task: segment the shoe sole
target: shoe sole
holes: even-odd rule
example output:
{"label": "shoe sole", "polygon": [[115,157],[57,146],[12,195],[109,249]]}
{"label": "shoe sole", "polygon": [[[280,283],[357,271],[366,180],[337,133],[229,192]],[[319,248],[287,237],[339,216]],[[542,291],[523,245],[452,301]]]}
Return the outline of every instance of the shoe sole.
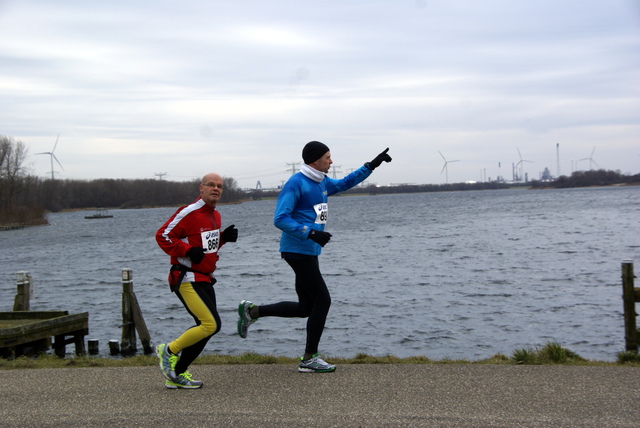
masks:
{"label": "shoe sole", "polygon": [[299,372],[304,373],[330,373],[335,371],[337,369],[334,367],[330,369],[318,370],[307,368],[303,368],[299,367],[298,370]]}
{"label": "shoe sole", "polygon": [[242,319],[239,319],[237,327],[237,332],[238,334],[241,338],[246,339],[248,335],[246,334],[243,335],[242,332],[242,327],[243,323]]}
{"label": "shoe sole", "polygon": [[242,333],[242,327],[244,323],[244,306],[247,301],[246,300],[242,300],[239,305],[238,308],[239,322],[238,320],[237,329],[238,335],[242,338],[247,338],[248,335],[246,331],[244,335]]}
{"label": "shoe sole", "polygon": [[198,389],[202,388],[202,385],[196,386],[184,386],[180,385],[180,386],[173,385],[169,385],[165,384],[165,387],[168,389]]}

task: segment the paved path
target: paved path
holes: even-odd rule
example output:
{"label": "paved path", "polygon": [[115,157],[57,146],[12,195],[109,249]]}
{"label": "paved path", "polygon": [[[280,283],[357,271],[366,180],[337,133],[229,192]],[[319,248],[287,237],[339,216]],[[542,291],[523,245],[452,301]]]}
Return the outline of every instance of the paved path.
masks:
{"label": "paved path", "polygon": [[249,365],[193,366],[191,372],[206,383],[201,390],[166,390],[158,367],[37,369],[0,371],[2,390],[0,397],[0,426],[21,427],[62,427],[77,426],[106,427],[256,427],[510,427],[640,427],[640,368],[615,367],[523,366],[440,364],[436,365],[340,365],[334,374],[301,374],[291,365]]}

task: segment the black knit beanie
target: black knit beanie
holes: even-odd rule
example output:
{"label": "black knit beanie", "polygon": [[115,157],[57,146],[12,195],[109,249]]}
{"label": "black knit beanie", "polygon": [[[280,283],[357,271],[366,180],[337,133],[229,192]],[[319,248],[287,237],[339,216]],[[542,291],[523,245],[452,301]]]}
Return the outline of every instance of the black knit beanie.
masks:
{"label": "black knit beanie", "polygon": [[318,141],[311,141],[304,146],[302,153],[302,157],[305,164],[310,164],[322,157],[325,154],[331,150],[324,144]]}

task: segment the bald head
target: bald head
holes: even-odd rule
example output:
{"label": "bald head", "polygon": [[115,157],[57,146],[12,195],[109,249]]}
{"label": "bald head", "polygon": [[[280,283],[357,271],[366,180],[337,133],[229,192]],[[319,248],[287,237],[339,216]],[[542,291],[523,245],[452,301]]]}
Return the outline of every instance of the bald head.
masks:
{"label": "bald head", "polygon": [[205,203],[210,206],[214,208],[219,200],[222,194],[223,190],[223,180],[222,176],[216,173],[207,173],[202,179],[202,181],[199,187],[200,189],[200,196]]}

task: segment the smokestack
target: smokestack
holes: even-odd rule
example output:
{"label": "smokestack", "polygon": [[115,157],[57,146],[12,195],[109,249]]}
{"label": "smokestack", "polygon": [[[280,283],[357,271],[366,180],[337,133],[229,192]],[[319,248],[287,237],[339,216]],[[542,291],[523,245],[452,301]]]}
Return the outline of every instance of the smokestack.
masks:
{"label": "smokestack", "polygon": [[557,143],[557,178],[559,178],[561,173],[560,172],[560,167],[559,150],[559,143]]}

